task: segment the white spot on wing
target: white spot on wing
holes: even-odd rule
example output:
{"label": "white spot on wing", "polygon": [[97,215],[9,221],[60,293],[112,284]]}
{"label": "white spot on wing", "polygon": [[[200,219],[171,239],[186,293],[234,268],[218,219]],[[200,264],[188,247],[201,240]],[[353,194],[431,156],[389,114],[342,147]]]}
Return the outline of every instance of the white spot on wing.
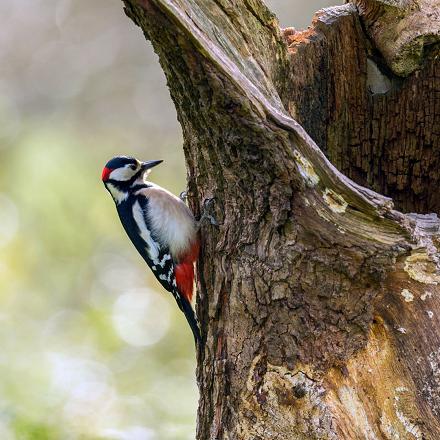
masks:
{"label": "white spot on wing", "polygon": [[171,260],[171,255],[167,254],[165,254],[159,264],[162,268],[165,266],[166,261]]}
{"label": "white spot on wing", "polygon": [[140,236],[143,239],[147,246],[146,249],[148,253],[150,258],[155,265],[159,264],[158,257],[159,255],[160,245],[152,239],[151,234],[146,224],[144,217],[144,213],[138,201],[136,201],[133,206],[132,210],[134,219],[138,227]]}
{"label": "white spot on wing", "polygon": [[171,282],[171,278],[172,279],[174,278],[173,274],[174,276],[174,269],[175,268],[171,267],[168,273],[168,281]]}

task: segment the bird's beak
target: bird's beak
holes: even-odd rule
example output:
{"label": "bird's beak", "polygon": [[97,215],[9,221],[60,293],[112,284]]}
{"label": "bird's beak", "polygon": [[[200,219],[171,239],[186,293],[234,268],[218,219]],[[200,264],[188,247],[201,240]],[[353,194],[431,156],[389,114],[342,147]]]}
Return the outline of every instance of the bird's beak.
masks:
{"label": "bird's beak", "polygon": [[141,162],[141,166],[142,170],[145,170],[150,169],[158,165],[164,161],[162,160],[153,160],[149,161]]}

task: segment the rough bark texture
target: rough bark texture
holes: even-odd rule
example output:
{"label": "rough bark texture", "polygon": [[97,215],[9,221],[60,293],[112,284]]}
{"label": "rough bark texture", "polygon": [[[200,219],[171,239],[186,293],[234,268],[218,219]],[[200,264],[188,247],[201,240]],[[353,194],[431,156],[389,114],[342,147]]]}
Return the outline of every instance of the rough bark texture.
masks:
{"label": "rough bark texture", "polygon": [[358,15],[354,7],[347,6],[323,10],[316,15],[312,28],[300,33],[287,28],[284,32],[292,57],[292,63],[288,108],[338,169],[357,182],[393,198],[397,208],[406,212],[440,212],[440,192],[432,189],[440,186],[440,152],[438,148],[440,141],[440,78],[439,47],[434,45],[427,51],[421,68],[405,80],[396,76],[386,67],[377,50],[365,37]]}
{"label": "rough bark texture", "polygon": [[[439,225],[436,215],[406,215],[394,210],[391,200],[356,184],[333,167],[295,118],[299,119],[342,170],[360,181],[388,190],[396,183],[387,173],[416,176],[414,169],[408,170],[408,158],[420,153],[419,186],[431,201],[432,185],[439,134],[426,112],[419,116],[426,127],[411,138],[411,130],[403,131],[414,109],[424,109],[425,98],[439,93],[438,66],[432,56],[422,71],[413,74],[380,99],[370,94],[388,82],[370,78],[368,57],[374,58],[354,5],[348,5],[321,12],[308,33],[281,32],[273,15],[257,0],[125,0],[126,11],[151,40],[165,72],[184,135],[184,147],[188,167],[190,202],[197,213],[204,198],[216,196],[215,214],[221,226],[203,228],[203,254],[199,262],[198,311],[205,343],[198,353],[198,378],[200,397],[197,439],[439,439],[440,433],[440,298],[437,244]],[[406,183],[397,194],[401,194],[401,208],[419,208],[413,186]],[[428,145],[432,151],[425,169],[420,149]],[[411,112],[404,116],[397,111],[403,103]],[[434,206],[425,201],[422,210]],[[406,206],[405,196],[413,197]]]}

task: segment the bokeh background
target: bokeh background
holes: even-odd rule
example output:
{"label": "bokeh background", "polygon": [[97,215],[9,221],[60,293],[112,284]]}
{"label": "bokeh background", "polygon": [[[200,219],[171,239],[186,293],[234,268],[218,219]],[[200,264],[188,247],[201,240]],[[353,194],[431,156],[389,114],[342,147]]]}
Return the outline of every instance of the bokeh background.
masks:
{"label": "bokeh background", "polygon": [[[131,154],[143,159],[165,159],[164,164],[153,171],[152,179],[176,193],[184,190],[186,177],[181,146],[181,133],[157,58],[139,30],[124,14],[120,0],[0,0],[0,436],[0,440],[66,440],[75,439],[166,440],[195,439],[197,394],[193,340],[185,321],[169,294],[164,293],[126,237],[118,220],[112,200],[101,184],[100,173],[105,162],[115,154]],[[282,26],[306,27],[316,9],[333,3],[324,1],[269,0],[269,4],[279,17]]]}

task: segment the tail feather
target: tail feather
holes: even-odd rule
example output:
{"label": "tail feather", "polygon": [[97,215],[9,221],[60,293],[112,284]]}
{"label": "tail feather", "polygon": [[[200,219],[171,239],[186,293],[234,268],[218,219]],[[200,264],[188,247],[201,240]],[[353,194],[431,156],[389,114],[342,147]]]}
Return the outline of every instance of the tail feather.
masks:
{"label": "tail feather", "polygon": [[196,345],[201,344],[201,336],[199,326],[193,309],[190,302],[184,297],[180,296],[181,300],[179,305],[186,318],[189,325],[193,333]]}

